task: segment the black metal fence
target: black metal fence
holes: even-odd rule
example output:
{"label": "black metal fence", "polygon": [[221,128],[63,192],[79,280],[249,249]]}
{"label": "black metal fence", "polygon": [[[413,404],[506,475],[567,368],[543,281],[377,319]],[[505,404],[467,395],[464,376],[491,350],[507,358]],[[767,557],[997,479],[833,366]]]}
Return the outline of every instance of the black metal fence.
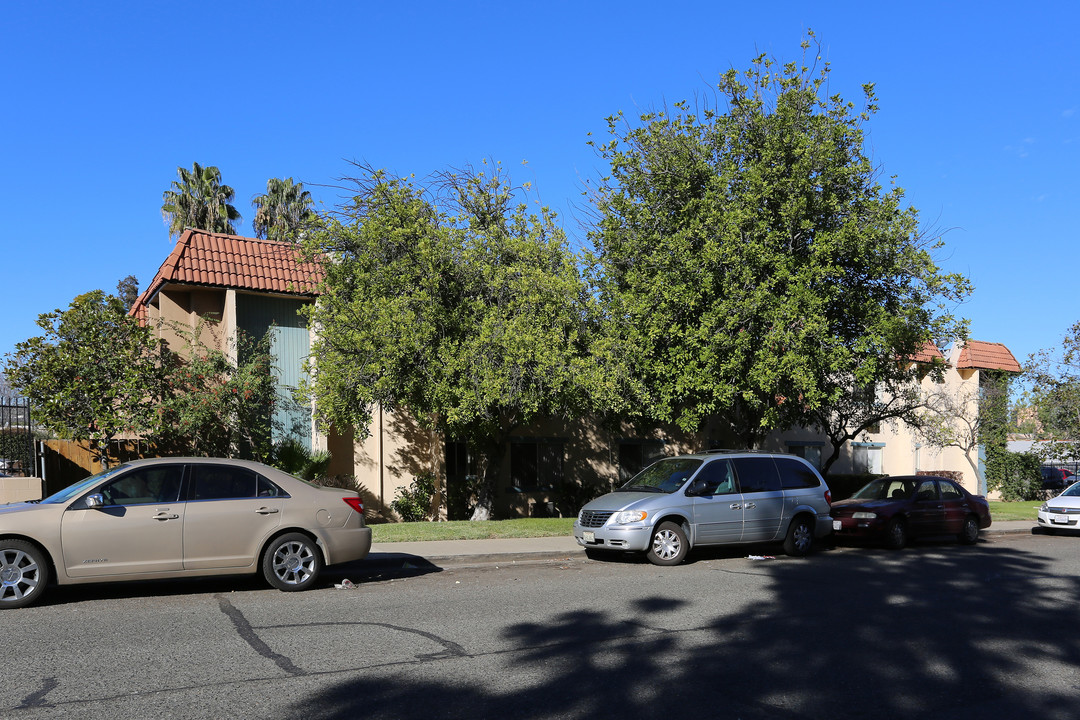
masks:
{"label": "black metal fence", "polygon": [[0,397],[0,473],[15,476],[34,476],[36,468],[36,456],[34,439],[31,424],[31,410],[29,400],[22,398]]}

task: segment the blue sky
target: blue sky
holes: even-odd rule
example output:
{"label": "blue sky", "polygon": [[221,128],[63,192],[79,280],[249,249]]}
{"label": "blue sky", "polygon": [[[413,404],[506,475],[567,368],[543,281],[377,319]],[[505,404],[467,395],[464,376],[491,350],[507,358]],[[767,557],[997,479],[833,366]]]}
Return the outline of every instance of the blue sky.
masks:
{"label": "blue sky", "polygon": [[144,287],[173,247],[159,209],[178,166],[216,165],[237,194],[241,234],[252,235],[250,198],[264,191],[269,177],[294,177],[328,208],[341,198],[331,186],[357,161],[416,176],[491,159],[503,162],[516,183],[532,182],[543,202],[559,211],[569,236],[584,241],[581,188],[605,169],[587,143],[589,133],[604,136],[607,116],[622,109],[628,116],[711,92],[719,73],[766,51],[783,61],[798,59],[800,39],[812,27],[833,70],[830,90],[858,102],[862,83],[875,82],[881,111],[869,123],[868,150],[885,175],[896,175],[927,229],[945,232],[941,266],[970,276],[976,292],[958,311],[970,319],[973,338],[1006,343],[1021,362],[1033,351],[1055,345],[1080,315],[1076,289],[1080,254],[1080,11],[1075,3],[723,3],[719,2],[369,3],[102,2],[7,3],[0,24],[4,111],[0,115],[0,260],[5,291],[0,310],[0,356],[37,333],[37,314],[66,307],[76,295],[97,288],[113,292],[118,280],[130,274]]}

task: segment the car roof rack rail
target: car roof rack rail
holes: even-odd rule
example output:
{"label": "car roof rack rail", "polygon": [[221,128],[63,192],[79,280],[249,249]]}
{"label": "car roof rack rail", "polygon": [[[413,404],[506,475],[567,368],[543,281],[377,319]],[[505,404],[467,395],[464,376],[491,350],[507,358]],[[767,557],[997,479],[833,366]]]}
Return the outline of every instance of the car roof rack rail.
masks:
{"label": "car roof rack rail", "polygon": [[740,449],[720,448],[711,448],[703,452],[710,454],[723,454],[746,453],[759,453],[766,452],[768,451]]}

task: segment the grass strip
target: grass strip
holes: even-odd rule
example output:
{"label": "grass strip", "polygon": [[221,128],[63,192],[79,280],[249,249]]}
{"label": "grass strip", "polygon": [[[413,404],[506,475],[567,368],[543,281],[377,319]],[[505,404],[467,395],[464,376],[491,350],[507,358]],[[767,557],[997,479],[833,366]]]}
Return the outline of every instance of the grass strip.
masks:
{"label": "grass strip", "polygon": [[[380,543],[433,541],[443,540],[489,539],[567,536],[571,535],[574,518],[527,518],[509,520],[388,523],[371,525],[373,542]],[[998,522],[1018,520],[1035,522],[1038,508],[1044,501],[1012,502],[990,501],[992,520]]]}

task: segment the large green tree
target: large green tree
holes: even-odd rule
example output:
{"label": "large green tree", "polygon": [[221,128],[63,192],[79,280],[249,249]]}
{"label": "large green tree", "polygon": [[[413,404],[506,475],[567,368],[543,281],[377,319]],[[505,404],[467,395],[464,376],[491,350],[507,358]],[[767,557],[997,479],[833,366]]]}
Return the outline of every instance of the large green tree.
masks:
{"label": "large green tree", "polygon": [[646,420],[675,423],[692,432],[719,421],[710,431],[753,447],[771,430],[796,424],[845,424],[851,418],[828,411],[846,399],[855,405],[868,386],[885,385],[896,391],[916,377],[907,361],[926,341],[963,332],[963,324],[949,310],[969,290],[963,277],[942,273],[932,258],[938,240],[921,234],[915,209],[905,206],[900,187],[883,188],[864,148],[864,125],[877,108],[872,85],[864,85],[865,105],[860,111],[837,95],[827,96],[830,67],[804,55],[817,45],[811,34],[801,63],[780,64],[763,54],[745,72],[727,71],[720,79],[715,104],[698,107],[678,102],[671,111],[647,113],[631,123],[620,114],[609,118],[609,140],[593,144],[611,170],[593,192],[597,212],[592,269],[605,312],[607,363],[628,365],[626,389]]}
{"label": "large green tree", "polygon": [[272,178],[268,180],[266,193],[256,196],[251,203],[256,210],[252,225],[257,238],[281,241],[294,241],[303,225],[314,217],[314,204],[310,192],[304,190],[302,183],[296,182],[291,177],[284,179]]}
{"label": "large green tree", "polygon": [[220,170],[214,166],[201,166],[194,162],[191,170],[181,167],[177,168],[178,177],[163,194],[162,215],[169,227],[170,237],[178,237],[186,227],[217,233],[235,234],[235,222],[242,217],[233,204],[235,193],[232,187],[222,184]]}
{"label": "large green tree", "polygon": [[174,325],[173,332],[182,339],[184,347],[163,354],[164,379],[157,407],[157,423],[152,435],[159,451],[169,454],[218,457],[242,457],[267,462],[272,456],[272,420],[277,399],[277,387],[273,376],[269,334],[258,341],[241,334],[229,354],[235,361],[217,348],[207,347],[201,340],[201,325],[193,329]]}
{"label": "large green tree", "polygon": [[531,214],[499,167],[485,164],[481,169],[442,173],[424,184],[365,169],[352,202],[322,223],[305,241],[307,248],[329,258],[319,302],[310,308],[310,318],[320,331],[311,352],[314,394],[320,419],[367,431],[375,405],[403,410],[452,439],[468,442],[479,453],[481,482],[475,500],[474,519],[490,517],[494,491],[511,431],[540,417],[575,414],[585,404],[584,386],[594,372],[585,352],[584,285],[565,238],[548,209]]}
{"label": "large green tree", "polygon": [[1027,376],[1030,382],[1027,399],[1037,410],[1041,439],[1071,442],[1067,444],[1050,444],[1062,452],[1067,452],[1072,460],[1077,454],[1074,443],[1080,442],[1080,322],[1072,325],[1065,334],[1059,347],[1043,349],[1029,357],[1027,364]]}
{"label": "large green tree", "polygon": [[6,360],[5,373],[12,385],[33,403],[35,421],[65,438],[90,441],[105,468],[108,462],[107,443],[122,433],[144,433],[156,426],[156,399],[160,386],[159,344],[152,331],[127,315],[122,300],[98,290],[75,297],[69,308],[40,315],[37,324],[45,333],[16,345],[15,352]]}

